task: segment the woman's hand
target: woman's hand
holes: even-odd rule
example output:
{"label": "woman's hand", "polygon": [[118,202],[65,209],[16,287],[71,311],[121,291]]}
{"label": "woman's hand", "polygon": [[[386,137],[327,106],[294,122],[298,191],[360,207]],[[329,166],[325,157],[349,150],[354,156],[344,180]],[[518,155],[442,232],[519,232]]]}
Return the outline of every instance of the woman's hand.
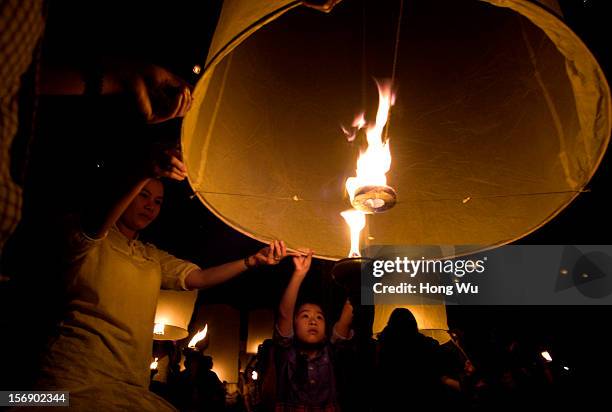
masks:
{"label": "woman's hand", "polygon": [[304,0],[302,3],[304,6],[328,13],[332,10],[334,6],[341,2],[343,0]]}
{"label": "woman's hand", "polygon": [[293,256],[293,262],[295,266],[294,274],[300,276],[306,276],[310,268],[312,260],[313,250],[307,250],[305,255],[303,254],[298,254]]}
{"label": "woman's hand", "polygon": [[171,179],[180,181],[184,180],[187,175],[187,171],[183,162],[179,158],[179,152],[172,150],[167,150],[162,152],[158,159],[153,161],[153,175],[156,177],[165,177]]}
{"label": "woman's hand", "polygon": [[248,257],[245,261],[246,266],[249,268],[262,265],[275,265],[279,263],[283,258],[287,256],[287,252],[286,247],[284,242],[276,240],[271,242],[268,247],[263,248],[258,252],[254,255]]}
{"label": "woman's hand", "polygon": [[159,123],[174,118],[184,116],[192,105],[192,98],[191,91],[184,81],[163,68],[155,65],[149,65],[144,67],[140,73],[131,79],[131,89],[135,96],[139,108],[148,123]]}
{"label": "woman's hand", "polygon": [[103,94],[121,92],[129,92],[134,96],[139,110],[148,123],[159,123],[174,118],[184,116],[191,106],[193,100],[190,89],[186,82],[162,67],[151,64],[138,63],[132,62],[117,61],[109,63],[105,69]]}

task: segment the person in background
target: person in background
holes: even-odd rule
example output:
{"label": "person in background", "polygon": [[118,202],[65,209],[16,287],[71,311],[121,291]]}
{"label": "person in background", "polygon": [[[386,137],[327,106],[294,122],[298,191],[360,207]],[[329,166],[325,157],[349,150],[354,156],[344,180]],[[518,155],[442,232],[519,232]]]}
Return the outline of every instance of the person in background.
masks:
{"label": "person in background", "polygon": [[379,335],[376,378],[377,385],[374,403],[374,411],[406,410],[413,408],[417,409],[426,407],[436,411],[440,401],[441,385],[441,375],[438,342],[419,333],[416,320],[413,314],[407,308],[397,308],[392,312],[387,325]]}

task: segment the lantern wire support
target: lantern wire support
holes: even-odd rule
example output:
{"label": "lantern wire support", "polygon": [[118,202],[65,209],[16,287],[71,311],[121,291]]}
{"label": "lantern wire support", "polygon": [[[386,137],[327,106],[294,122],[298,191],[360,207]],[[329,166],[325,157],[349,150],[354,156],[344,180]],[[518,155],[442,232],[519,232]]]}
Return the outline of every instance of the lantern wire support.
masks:
{"label": "lantern wire support", "polygon": [[[400,2],[396,32],[392,67],[391,82],[391,87],[395,87],[395,83],[396,75],[397,65],[399,54],[399,48],[400,40],[401,28],[404,6],[404,0],[400,0]],[[390,109],[388,116],[387,122],[385,126],[384,133],[384,141],[388,141],[388,135],[392,116],[392,112]]]}
{"label": "lantern wire support", "polygon": [[[480,196],[451,197],[447,198],[418,199],[414,199],[406,201],[397,201],[396,204],[413,203],[422,203],[446,201],[453,201],[460,202],[465,204],[464,200],[468,198],[470,201],[475,200],[499,198],[508,198],[534,196],[553,195],[567,194],[571,193],[578,194],[592,192],[587,188],[582,189],[561,191],[537,192],[516,193],[502,194],[496,194]],[[197,190],[196,194],[207,194],[255,198],[267,199],[267,200],[290,201],[311,202],[332,204],[333,203],[340,203],[337,201],[331,201],[316,199],[305,199],[297,195],[289,196],[270,196],[262,194],[231,193],[229,192],[203,191]]]}

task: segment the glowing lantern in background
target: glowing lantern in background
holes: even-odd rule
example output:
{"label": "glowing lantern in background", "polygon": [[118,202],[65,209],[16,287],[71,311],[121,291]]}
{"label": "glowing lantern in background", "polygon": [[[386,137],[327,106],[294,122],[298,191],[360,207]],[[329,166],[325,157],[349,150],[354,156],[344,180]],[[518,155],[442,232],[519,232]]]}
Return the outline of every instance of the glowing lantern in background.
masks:
{"label": "glowing lantern in background", "polygon": [[274,329],[274,311],[267,309],[257,309],[249,311],[248,319],[248,331],[246,349],[246,353],[257,354],[259,345],[263,343],[264,340],[272,338]]}
{"label": "glowing lantern in background", "polygon": [[161,290],[158,300],[153,333],[153,340],[179,340],[188,336],[188,326],[193,313],[194,305],[197,298],[197,291],[181,291]]}
{"label": "glowing lantern in background", "polygon": [[205,304],[199,306],[196,316],[193,323],[196,325],[208,325],[208,328],[212,331],[209,337],[209,343],[206,349],[206,354],[213,358],[213,369],[218,375],[220,380],[234,383],[238,382],[240,339],[239,331],[240,327],[240,314],[238,310],[229,305],[221,304]]}

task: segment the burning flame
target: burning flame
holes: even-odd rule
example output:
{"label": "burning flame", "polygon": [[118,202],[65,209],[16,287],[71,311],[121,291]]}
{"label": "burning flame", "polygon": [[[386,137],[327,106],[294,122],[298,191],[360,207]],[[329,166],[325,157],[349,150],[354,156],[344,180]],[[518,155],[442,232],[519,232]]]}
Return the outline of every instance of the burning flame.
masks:
{"label": "burning flame", "polygon": [[[357,162],[356,177],[351,177],[346,180],[346,189],[352,202],[356,192],[360,187],[373,185],[374,186],[386,186],[386,172],[389,171],[391,164],[391,154],[388,140],[383,142],[382,133],[387,122],[390,108],[394,103],[395,97],[391,90],[391,81],[386,81],[381,83],[377,81],[377,85],[379,94],[379,104],[375,123],[367,127],[366,133],[368,145],[366,151],[361,153]],[[364,127],[366,124],[362,114],[353,121],[353,126],[360,128]]]}
{"label": "burning flame", "polygon": [[359,249],[359,239],[361,230],[365,227],[366,220],[365,213],[354,209],[352,209],[341,212],[341,215],[345,220],[349,226],[351,234],[351,248],[348,257],[360,257],[361,255]]}
{"label": "burning flame", "polygon": [[156,335],[164,335],[165,331],[165,324],[163,323],[155,323],[154,325],[154,329],[153,333]]}
{"label": "burning flame", "polygon": [[552,360],[552,358],[548,351],[543,351],[542,353],[541,351],[541,355],[547,362],[551,362]]}
{"label": "burning flame", "polygon": [[192,339],[190,341],[188,345],[189,348],[195,348],[197,343],[204,339],[206,337],[207,333],[208,325],[206,324],[204,328],[196,333]]}
{"label": "burning flame", "polygon": [[361,113],[355,117],[350,129],[341,126],[342,130],[346,136],[348,142],[353,142],[356,138],[358,131],[363,128],[366,124],[364,113]]}
{"label": "burning flame", "polygon": [[150,367],[151,370],[154,370],[158,368],[158,359],[160,358],[156,357],[155,357],[153,362],[151,362]]}

